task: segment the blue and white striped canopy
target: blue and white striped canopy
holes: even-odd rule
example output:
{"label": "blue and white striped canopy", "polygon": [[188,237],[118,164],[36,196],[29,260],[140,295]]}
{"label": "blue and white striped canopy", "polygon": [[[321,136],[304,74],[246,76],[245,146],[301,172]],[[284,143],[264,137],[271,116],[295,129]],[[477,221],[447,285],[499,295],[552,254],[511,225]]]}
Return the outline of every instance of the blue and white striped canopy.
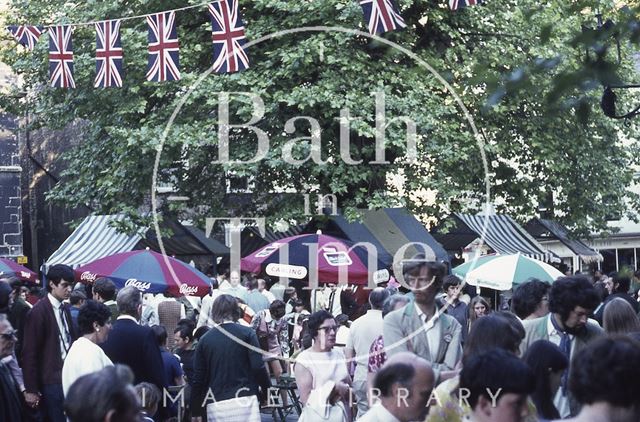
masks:
{"label": "blue and white striped canopy", "polygon": [[484,242],[499,254],[513,254],[520,253],[531,258],[549,262],[553,261],[553,254],[545,249],[528,233],[508,215],[473,215],[456,213],[455,215],[484,241]]}
{"label": "blue and white striped canopy", "polygon": [[104,257],[118,253],[131,251],[142,238],[139,234],[130,235],[119,232],[110,225],[110,221],[124,220],[124,215],[98,215],[96,216],[88,216],[42,266],[41,270],[46,273],[49,267],[56,264],[65,264],[75,268]]}

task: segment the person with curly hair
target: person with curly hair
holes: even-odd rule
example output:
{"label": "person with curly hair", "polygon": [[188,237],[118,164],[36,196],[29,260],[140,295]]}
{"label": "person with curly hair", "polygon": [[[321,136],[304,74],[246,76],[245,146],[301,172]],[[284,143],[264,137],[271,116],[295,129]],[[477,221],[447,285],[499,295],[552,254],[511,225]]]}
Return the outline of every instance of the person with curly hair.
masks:
{"label": "person with curly hair", "polygon": [[62,379],[63,391],[66,396],[71,385],[79,378],[84,375],[101,370],[105,367],[113,365],[112,362],[98,345],[106,340],[111,329],[111,324],[110,320],[112,315],[110,310],[105,304],[91,300],[87,300],[78,313],[78,325],[81,336],[72,345],[64,362],[62,373]]}
{"label": "person with curly hair", "polygon": [[569,376],[569,390],[582,407],[579,414],[568,422],[587,422],[600,421],[633,422],[640,420],[640,367],[640,343],[635,340],[625,336],[612,336],[596,340],[587,347],[576,354]]}
{"label": "person with curly hair", "polygon": [[522,320],[534,319],[547,315],[549,311],[549,298],[548,296],[551,285],[537,279],[531,279],[516,288],[511,299],[511,310]]}
{"label": "person with curly hair", "polygon": [[[574,356],[591,342],[603,334],[603,330],[594,322],[587,318],[600,302],[600,298],[595,288],[587,277],[578,275],[560,278],[554,282],[549,293],[549,308],[550,312],[547,316],[523,322],[526,334],[521,346],[522,355],[536,340],[548,340],[558,346],[570,362]],[[567,385],[568,370],[562,376],[561,387],[555,397],[554,403],[562,418],[576,414],[578,410],[578,403],[568,394]]]}

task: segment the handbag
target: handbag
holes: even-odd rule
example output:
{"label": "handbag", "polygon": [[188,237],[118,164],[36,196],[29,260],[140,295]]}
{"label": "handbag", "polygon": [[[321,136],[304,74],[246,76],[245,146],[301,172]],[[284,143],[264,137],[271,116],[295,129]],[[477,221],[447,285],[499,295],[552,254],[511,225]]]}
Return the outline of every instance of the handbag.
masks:
{"label": "handbag", "polygon": [[213,402],[206,406],[207,418],[208,422],[261,422],[259,404],[257,396],[253,395],[251,396],[238,397],[226,400]]}
{"label": "handbag", "polygon": [[338,402],[332,406],[327,404],[324,408],[324,411],[318,411],[319,409],[315,407],[305,406],[302,411],[298,420],[298,422],[346,422],[347,420],[346,411],[343,402]]}
{"label": "handbag", "polygon": [[347,413],[343,402],[339,401],[334,404],[330,404],[329,399],[336,383],[328,380],[325,384],[312,390],[299,418],[298,422],[347,422]]}

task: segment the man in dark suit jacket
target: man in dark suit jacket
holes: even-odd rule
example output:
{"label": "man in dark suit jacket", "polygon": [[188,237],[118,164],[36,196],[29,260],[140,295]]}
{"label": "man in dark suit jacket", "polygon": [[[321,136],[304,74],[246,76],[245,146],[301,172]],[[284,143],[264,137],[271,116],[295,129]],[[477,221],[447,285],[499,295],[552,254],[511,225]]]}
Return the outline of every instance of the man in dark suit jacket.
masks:
{"label": "man in dark suit jacket", "polygon": [[114,364],[124,364],[130,367],[134,375],[134,384],[149,382],[162,389],[169,385],[165,378],[161,354],[152,329],[138,324],[142,307],[142,293],[133,286],[127,286],[119,291],[117,297],[117,304],[120,314],[113,325],[107,340],[100,345]]}
{"label": "man in dark suit jacket", "polygon": [[35,407],[40,406],[40,397],[43,402],[43,411],[46,415],[45,420],[55,422],[66,422],[63,409],[64,396],[62,386],[62,370],[64,359],[76,335],[68,308],[63,301],[69,298],[74,277],[73,270],[68,266],[60,264],[52,266],[47,274],[47,285],[48,295],[37,302],[27,315],[24,330],[24,341],[22,349],[22,359],[25,389],[25,399],[28,405]]}

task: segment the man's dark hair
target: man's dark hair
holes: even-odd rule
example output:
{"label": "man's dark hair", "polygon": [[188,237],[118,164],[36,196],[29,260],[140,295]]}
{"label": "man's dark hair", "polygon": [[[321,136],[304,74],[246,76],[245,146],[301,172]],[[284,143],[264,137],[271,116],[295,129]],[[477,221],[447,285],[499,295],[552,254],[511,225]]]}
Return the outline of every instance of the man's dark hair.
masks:
{"label": "man's dark hair", "polygon": [[550,285],[537,279],[531,279],[517,287],[513,293],[511,301],[511,309],[519,318],[524,319],[534,313],[546,295],[548,297]]}
{"label": "man's dark hair", "polygon": [[495,313],[478,319],[473,324],[464,344],[462,360],[463,364],[470,359],[478,355],[488,351],[498,349],[508,351],[514,356],[518,349],[523,337],[521,332],[506,318]]}
{"label": "man's dark hair", "polygon": [[103,422],[106,416],[110,411],[114,411],[112,420],[124,422],[131,422],[137,419],[139,408],[138,400],[132,388],[133,375],[130,369],[123,365],[107,366],[102,370],[85,375],[77,379],[71,386],[65,400],[64,409],[70,422]]}
{"label": "man's dark hair", "polygon": [[219,324],[226,320],[234,321],[235,322],[242,317],[242,312],[239,306],[238,301],[235,297],[227,294],[223,294],[216,298],[212,306],[211,315],[212,320],[216,323]]}
{"label": "man's dark hair", "polygon": [[570,313],[578,306],[588,310],[593,311],[600,304],[600,299],[595,288],[585,276],[559,277],[552,285],[549,295],[549,308],[550,312],[559,314],[563,320],[568,318]]}
{"label": "man's dark hair", "polygon": [[101,277],[94,281],[93,289],[93,293],[97,293],[104,301],[114,300],[116,292],[116,287],[114,283],[111,279],[105,277]]}
{"label": "man's dark hair", "polygon": [[78,290],[73,290],[70,295],[70,296],[69,300],[71,305],[76,305],[83,301],[87,299],[85,294],[82,291]]}
{"label": "man's dark hair", "polygon": [[178,325],[174,330],[174,334],[179,332],[180,337],[185,341],[187,341],[187,337],[191,342],[193,339],[193,330],[190,326],[186,325],[182,324],[184,325]]}
{"label": "man's dark hair", "polygon": [[311,338],[315,338],[318,334],[319,328],[323,323],[325,321],[330,319],[335,320],[332,314],[325,310],[321,310],[315,312],[311,314],[307,322],[308,333]]}
{"label": "man's dark hair", "polygon": [[63,278],[70,283],[73,283],[75,277],[73,269],[70,266],[62,264],[56,264],[51,267],[48,271],[46,277],[47,281],[46,285],[47,291],[51,292],[50,282],[57,286]]}
{"label": "man's dark hair", "polygon": [[630,278],[626,275],[616,272],[612,273],[612,277],[614,286],[617,284],[613,293],[628,293],[630,288],[630,284],[631,282]]}
{"label": "man's dark hair", "polygon": [[154,334],[158,345],[159,346],[163,347],[166,343],[168,336],[166,329],[163,325],[154,325],[150,327]]}
{"label": "man's dark hair", "polygon": [[443,279],[443,288],[444,292],[447,292],[448,288],[451,287],[456,287],[462,284],[461,280],[458,276],[451,274],[446,276]]}
{"label": "man's dark hair", "polygon": [[273,318],[277,319],[281,318],[285,315],[286,311],[286,306],[284,302],[282,300],[276,299],[269,306],[269,310]]}
{"label": "man's dark hair", "polygon": [[390,295],[390,294],[386,289],[381,287],[377,287],[372,290],[369,295],[369,302],[372,309],[377,310],[381,310],[383,306],[385,301]]}
{"label": "man's dark hair", "polygon": [[638,399],[640,392],[640,343],[626,336],[611,336],[597,339],[577,353],[571,364],[569,380],[569,389],[578,402],[582,404],[592,404],[598,402],[605,402],[617,407],[631,407],[639,404]]}
{"label": "man's dark hair", "polygon": [[[491,395],[498,394],[497,400],[504,394],[509,393],[530,395],[535,389],[535,378],[531,369],[513,354],[503,350],[495,349],[471,357],[463,366],[460,376],[459,386],[468,390],[468,401],[472,410],[477,405],[480,395],[491,399]],[[479,319],[478,321],[488,318],[484,317]]]}
{"label": "man's dark hair", "polygon": [[406,363],[398,362],[387,365],[384,365],[375,375],[373,386],[380,391],[381,396],[386,397],[390,397],[392,394],[392,384],[399,383],[404,386],[409,386],[415,374],[415,368],[411,365]]}
{"label": "man's dark hair", "polygon": [[79,309],[77,320],[81,336],[82,335],[94,333],[93,324],[96,321],[100,327],[104,326],[111,318],[111,313],[108,307],[102,303],[91,300],[87,300],[83,306]]}

